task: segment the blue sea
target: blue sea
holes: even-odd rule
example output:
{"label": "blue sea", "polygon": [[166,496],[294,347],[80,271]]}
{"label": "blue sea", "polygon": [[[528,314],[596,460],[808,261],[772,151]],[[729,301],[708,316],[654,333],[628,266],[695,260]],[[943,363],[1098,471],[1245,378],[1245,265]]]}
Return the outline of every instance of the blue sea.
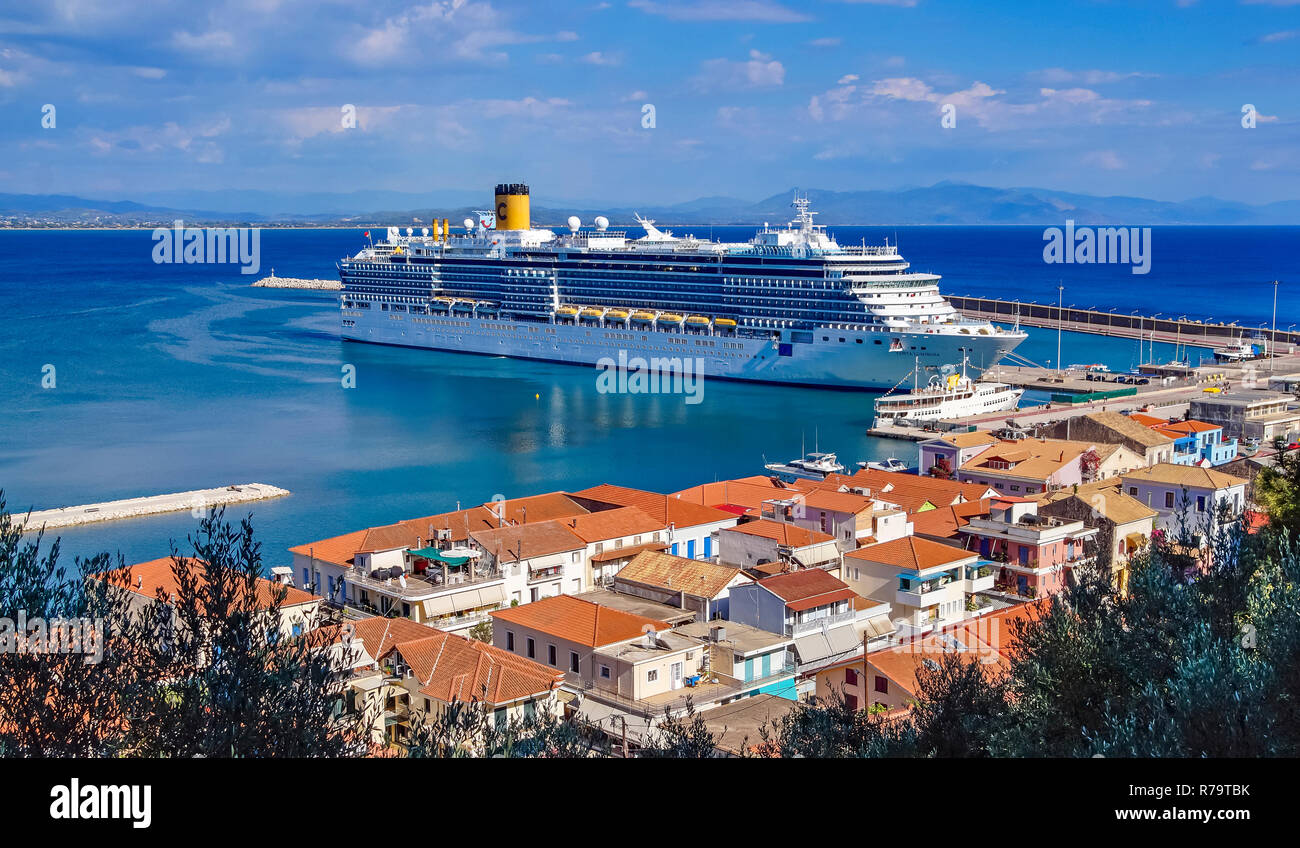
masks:
{"label": "blue sea", "polygon": [[[267,566],[286,563],[291,544],[488,500],[610,482],[662,491],[761,471],[764,460],[786,460],[817,443],[848,462],[897,456],[914,464],[912,444],[867,437],[874,394],[706,381],[701,404],[687,405],[680,396],[598,394],[590,368],[340,343],[335,293],[249,288],[273,267],[279,276],[331,278],[337,260],[363,246],[361,230],[264,230],[259,274],[244,277],[234,265],[155,265],[149,231],[0,231],[0,482],[11,510],[38,509],[254,481],[288,488],[291,497],[241,506],[233,515],[252,512]],[[943,274],[945,292],[1055,302],[1058,282],[1065,286],[1064,303],[1243,322],[1254,327],[1271,320],[1273,279],[1279,279],[1278,327],[1300,322],[1300,228],[1155,228],[1151,273],[1133,276],[1126,265],[1044,265],[1041,228],[831,228],[842,243],[897,241],[914,268]],[[166,555],[170,539],[182,544],[196,522],[184,513],[60,530],[65,556],[121,551],[129,562]],[[1137,341],[1065,333],[1061,359],[1127,369],[1139,361]],[[1056,357],[1056,332],[1035,329],[1018,352],[1040,363]],[[739,241],[753,232],[742,228],[686,227],[697,235]],[[356,367],[356,388],[342,388],[341,367]],[[1173,358],[1173,346],[1156,344],[1157,360]],[[42,387],[52,365],[54,386]]]}

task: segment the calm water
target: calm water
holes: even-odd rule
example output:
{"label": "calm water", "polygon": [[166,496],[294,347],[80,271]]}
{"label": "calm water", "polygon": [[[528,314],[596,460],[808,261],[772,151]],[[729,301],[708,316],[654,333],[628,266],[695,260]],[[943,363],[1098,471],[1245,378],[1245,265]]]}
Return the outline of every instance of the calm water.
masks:
{"label": "calm water", "polygon": [[[334,294],[248,288],[273,267],[280,276],[333,278],[335,260],[361,246],[360,231],[267,231],[262,233],[262,270],[246,278],[233,266],[153,265],[149,232],[0,232],[0,309],[7,331],[0,341],[0,480],[11,509],[44,508],[257,480],[290,489],[292,497],[238,509],[253,512],[268,564],[283,562],[291,545],[341,532],[488,500],[496,493],[515,496],[609,481],[667,492],[703,481],[757,472],[763,461],[792,458],[805,437],[851,461],[897,455],[914,462],[911,444],[866,438],[874,395],[718,382],[706,383],[701,404],[686,406],[678,396],[598,395],[590,368],[340,343]],[[1058,277],[1065,282],[1065,302],[1259,323],[1270,319],[1273,278],[1285,282],[1277,310],[1280,329],[1299,320],[1297,228],[1156,229],[1152,272],[1143,278],[1116,266],[1043,265],[1041,228],[843,228],[836,231],[843,243],[897,238],[915,268],[943,273],[946,292],[1054,301]],[[195,522],[185,513],[60,531],[67,555],[118,549],[131,561],[165,555],[169,539],[182,540]],[[1065,334],[1063,360],[1129,368],[1139,357],[1134,341]],[[1056,357],[1056,332],[1035,329],[1019,351],[1039,363]],[[342,389],[340,367],[356,365],[357,388]],[[45,365],[55,366],[56,388],[40,387]],[[744,238],[742,229],[714,228],[714,237]],[[1172,346],[1157,345],[1156,358],[1172,357]]]}

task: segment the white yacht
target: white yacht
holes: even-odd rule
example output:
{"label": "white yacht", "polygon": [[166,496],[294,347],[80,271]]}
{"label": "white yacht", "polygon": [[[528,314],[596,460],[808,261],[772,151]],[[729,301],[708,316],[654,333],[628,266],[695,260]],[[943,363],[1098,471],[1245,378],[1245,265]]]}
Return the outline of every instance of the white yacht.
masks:
{"label": "white yacht", "polygon": [[952,366],[946,366],[943,371],[950,372],[932,376],[925,387],[914,384],[913,392],[900,395],[886,394],[875,401],[875,429],[881,429],[907,422],[950,420],[987,413],[1015,410],[1024,390],[1005,383],[993,382],[976,382],[967,376],[965,358],[963,358],[961,373],[957,373]]}
{"label": "white yacht", "polygon": [[792,460],[786,463],[769,463],[764,466],[767,470],[781,476],[788,476],[808,479],[821,480],[832,474],[842,474],[846,468],[839,462],[835,453],[811,452],[801,459]]}
{"label": "white yacht", "polygon": [[1237,362],[1255,358],[1256,352],[1253,345],[1243,339],[1239,339],[1235,342],[1214,349],[1213,353],[1217,362]]}

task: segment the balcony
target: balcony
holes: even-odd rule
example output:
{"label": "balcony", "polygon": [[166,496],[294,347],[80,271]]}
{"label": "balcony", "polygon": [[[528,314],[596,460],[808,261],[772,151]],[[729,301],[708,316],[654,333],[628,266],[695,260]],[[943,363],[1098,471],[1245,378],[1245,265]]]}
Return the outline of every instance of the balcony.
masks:
{"label": "balcony", "polygon": [[[499,569],[486,566],[480,566],[473,568],[453,569],[445,576],[440,572],[427,573],[423,576],[404,572],[405,587],[395,578],[377,578],[359,573],[347,575],[347,582],[358,589],[365,589],[406,601],[422,598],[446,591],[454,591],[469,586],[475,586],[501,580],[505,576]],[[359,598],[349,591],[349,603],[359,603]]]}
{"label": "balcony", "polygon": [[530,584],[546,580],[553,580],[563,577],[564,569],[562,565],[557,565],[548,568],[530,569],[527,581]]}
{"label": "balcony", "polygon": [[966,567],[964,576],[965,590],[968,594],[987,590],[993,587],[995,579],[994,567],[992,563],[980,563],[979,565]]}
{"label": "balcony", "polygon": [[786,625],[786,635],[796,638],[810,633],[821,632],[824,627],[835,627],[851,623],[856,619],[857,613],[854,609],[846,612]]}

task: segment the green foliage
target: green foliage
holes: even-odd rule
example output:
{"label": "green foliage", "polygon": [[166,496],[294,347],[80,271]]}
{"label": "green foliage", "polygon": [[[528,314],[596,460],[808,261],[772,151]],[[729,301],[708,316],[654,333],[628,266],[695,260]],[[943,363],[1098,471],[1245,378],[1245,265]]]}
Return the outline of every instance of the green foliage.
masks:
{"label": "green foliage", "polygon": [[1255,480],[1253,497],[1269,516],[1270,522],[1278,528],[1288,531],[1293,539],[1300,538],[1300,451],[1283,451],[1284,445],[1280,439],[1274,445],[1277,452],[1275,465],[1262,468]]}
{"label": "green foliage", "polygon": [[608,752],[608,743],[603,733],[574,718],[561,715],[558,708],[539,707],[533,714],[501,721],[477,699],[469,702],[455,701],[428,717],[422,712],[412,717],[410,740],[406,748],[407,756],[414,758],[580,758],[597,756]]}
{"label": "green foliage", "polygon": [[639,758],[709,758],[717,756],[717,737],[709,730],[702,717],[696,712],[692,699],[688,697],[684,712],[679,715],[672,712],[670,708],[665,707],[664,720],[644,741],[638,753]]}
{"label": "green foliage", "polygon": [[492,643],[493,636],[492,621],[489,619],[473,626],[468,632],[468,637],[475,640],[488,644]]}

